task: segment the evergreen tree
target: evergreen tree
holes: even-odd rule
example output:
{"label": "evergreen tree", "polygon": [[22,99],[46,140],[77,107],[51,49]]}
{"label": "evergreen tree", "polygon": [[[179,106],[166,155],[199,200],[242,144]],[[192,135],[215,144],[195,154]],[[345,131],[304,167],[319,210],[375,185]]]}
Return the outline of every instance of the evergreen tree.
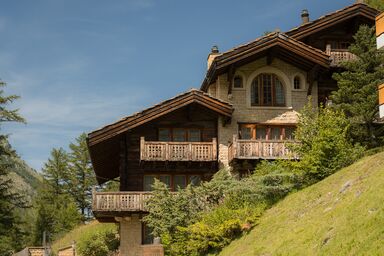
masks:
{"label": "evergreen tree", "polygon": [[[27,206],[25,199],[15,188],[14,185],[8,175],[11,169],[15,167],[14,157],[16,157],[16,153],[11,147],[8,142],[7,136],[3,134],[0,134],[0,255],[11,255],[13,250],[20,250],[22,238],[25,234],[20,228],[21,220],[15,210],[22,208],[26,208]],[[0,89],[0,125],[5,122],[26,122],[19,114],[17,109],[13,110],[8,110],[8,105],[20,97],[13,95],[6,96],[3,89]],[[0,88],[4,88],[6,84],[0,80]]]}
{"label": "evergreen tree", "polygon": [[382,0],[366,0],[365,2],[372,7],[382,11],[384,11],[384,1]]}
{"label": "evergreen tree", "polygon": [[51,152],[51,156],[45,164],[43,169],[44,185],[40,188],[36,202],[38,213],[36,224],[35,242],[38,246],[42,241],[42,235],[45,230],[47,234],[48,241],[52,241],[57,235],[70,230],[79,223],[80,215],[73,199],[67,192],[66,182],[66,178],[68,175],[68,154],[61,148],[59,149],[53,149]]}
{"label": "evergreen tree", "polygon": [[96,180],[94,172],[92,166],[87,146],[86,140],[87,134],[83,133],[76,139],[75,143],[71,143],[69,146],[70,150],[69,157],[69,171],[67,179],[68,188],[68,192],[72,195],[83,217],[83,221],[89,219],[91,215],[92,191],[92,187],[96,185]]}
{"label": "evergreen tree", "polygon": [[362,25],[354,37],[355,42],[349,48],[350,52],[357,56],[356,60],[345,62],[342,64],[346,71],[334,74],[333,78],[338,82],[338,90],[333,93],[331,97],[337,108],[343,110],[351,122],[352,126],[350,131],[352,136],[355,140],[370,146],[376,146],[378,141],[377,137],[380,132],[374,124],[378,117],[378,101],[377,86],[383,81],[384,75],[384,68],[382,64],[384,60],[384,54],[376,49],[376,40],[374,28],[370,28],[366,25]]}

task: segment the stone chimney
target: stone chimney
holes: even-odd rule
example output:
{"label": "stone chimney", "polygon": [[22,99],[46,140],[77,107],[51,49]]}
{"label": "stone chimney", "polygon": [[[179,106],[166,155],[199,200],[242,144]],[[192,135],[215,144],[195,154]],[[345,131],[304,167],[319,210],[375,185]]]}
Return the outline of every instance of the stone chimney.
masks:
{"label": "stone chimney", "polygon": [[207,69],[209,69],[214,60],[217,56],[222,55],[219,52],[218,46],[216,45],[215,45],[211,48],[211,52],[208,56],[207,61]]}
{"label": "stone chimney", "polygon": [[301,15],[302,20],[302,24],[305,24],[309,22],[310,21],[309,18],[309,13],[307,9],[303,9],[305,10],[302,10]]}

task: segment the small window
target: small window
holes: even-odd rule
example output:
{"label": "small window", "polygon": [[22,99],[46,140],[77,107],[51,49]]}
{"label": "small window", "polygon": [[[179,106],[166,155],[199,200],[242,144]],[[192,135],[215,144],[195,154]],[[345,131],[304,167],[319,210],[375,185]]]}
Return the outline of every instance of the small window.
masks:
{"label": "small window", "polygon": [[159,141],[170,141],[171,139],[171,134],[170,129],[166,128],[163,128],[159,129]]}
{"label": "small window", "polygon": [[252,139],[252,127],[249,127],[241,126],[240,131],[240,138],[243,139]]}
{"label": "small window", "polygon": [[186,130],[184,129],[173,129],[173,141],[180,142],[185,142],[186,140]]}
{"label": "small window", "polygon": [[243,80],[241,76],[235,76],[233,82],[233,87],[236,88],[243,88]]}
{"label": "small window", "polygon": [[299,76],[295,76],[294,79],[294,89],[297,90],[301,89],[301,81]]}
{"label": "small window", "polygon": [[190,142],[197,142],[201,141],[201,131],[198,129],[189,129],[188,132],[188,138]]}
{"label": "small window", "polygon": [[280,131],[281,131],[280,127],[271,127],[271,138],[269,139],[274,140],[280,140]]}
{"label": "small window", "polygon": [[153,229],[149,227],[144,223],[142,225],[142,244],[153,244],[154,236],[152,234]]}
{"label": "small window", "polygon": [[197,186],[201,184],[201,176],[197,175],[193,175],[189,176],[189,183],[193,186]]}
{"label": "small window", "polygon": [[261,140],[266,140],[266,128],[264,127],[256,127],[256,139]]}
{"label": "small window", "polygon": [[176,191],[180,188],[180,189],[184,189],[186,186],[186,176],[184,175],[175,175],[174,178],[173,186],[173,190]]}
{"label": "small window", "polygon": [[294,139],[294,135],[295,129],[294,127],[286,127],[285,130],[285,139],[289,140],[293,140]]}
{"label": "small window", "polygon": [[172,187],[171,186],[171,176],[169,175],[160,175],[159,178],[160,181],[167,185],[168,188]]}
{"label": "small window", "polygon": [[152,186],[154,183],[154,181],[156,177],[155,175],[145,175],[144,178],[144,191],[152,191]]}

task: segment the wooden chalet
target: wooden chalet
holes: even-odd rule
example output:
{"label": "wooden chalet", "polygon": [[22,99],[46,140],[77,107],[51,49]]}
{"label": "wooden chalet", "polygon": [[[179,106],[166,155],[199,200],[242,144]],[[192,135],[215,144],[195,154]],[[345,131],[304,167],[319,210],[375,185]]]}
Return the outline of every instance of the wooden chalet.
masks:
{"label": "wooden chalet", "polygon": [[254,169],[255,165],[262,159],[300,159],[287,145],[297,143],[294,139],[294,132],[298,119],[298,112],[307,102],[310,95],[314,104],[327,101],[331,92],[337,88],[337,83],[331,78],[333,73],[341,70],[340,63],[346,60],[352,60],[357,58],[347,51],[349,46],[353,41],[353,36],[361,24],[373,25],[378,11],[364,4],[357,3],[310,22],[308,10],[301,12],[302,24],[286,33],[275,32],[221,53],[217,47],[213,47],[208,57],[208,69],[200,89],[187,92],[92,132],[88,136],[88,145],[94,169],[100,184],[113,179],[118,179],[120,183],[120,192],[93,192],[93,213],[100,222],[120,222],[121,255],[162,255],[162,247],[158,244],[151,244],[152,240],[147,229],[140,221],[142,216],[148,212],[145,202],[151,195],[151,186],[156,178],[165,183],[172,190],[185,187],[189,184],[196,185],[210,178],[220,168],[226,167],[234,174],[241,175]]}

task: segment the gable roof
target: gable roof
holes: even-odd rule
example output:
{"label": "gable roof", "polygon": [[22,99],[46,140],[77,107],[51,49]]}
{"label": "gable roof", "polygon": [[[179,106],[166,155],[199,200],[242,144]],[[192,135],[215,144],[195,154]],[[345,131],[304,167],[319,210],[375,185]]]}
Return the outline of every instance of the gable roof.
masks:
{"label": "gable roof", "polygon": [[373,25],[376,16],[379,14],[379,11],[365,4],[361,3],[357,3],[352,5],[351,5],[344,8],[328,14],[321,17],[317,19],[301,25],[286,32],[287,35],[291,37],[299,40],[303,38],[312,34],[330,27],[340,23],[344,21],[356,17],[361,16],[373,21],[372,22]]}
{"label": "gable roof", "polygon": [[116,122],[94,131],[88,134],[89,145],[91,146],[101,142],[129,130],[146,123],[166,114],[167,114],[192,103],[197,103],[214,111],[221,115],[231,117],[233,110],[232,105],[226,102],[213,97],[202,91],[194,89],[191,90],[164,101],[142,111],[126,117]]}
{"label": "gable roof", "polygon": [[116,122],[94,131],[88,134],[87,143],[97,180],[101,184],[107,181],[115,178],[119,176],[119,156],[120,144],[122,139],[122,135],[127,131],[140,126],[181,108],[191,104],[198,104],[213,111],[219,115],[230,118],[233,111],[232,105],[224,101],[214,98],[203,92],[195,89],[192,90],[169,99],[135,114],[126,117]]}
{"label": "gable roof", "polygon": [[299,65],[303,68],[309,70],[316,64],[325,68],[329,68],[329,56],[322,51],[305,44],[282,33],[274,32],[243,45],[241,45],[221,54],[215,58],[211,65],[201,86],[201,90],[206,91],[208,87],[217,77],[219,75],[226,72],[232,64],[239,66],[248,63],[273,51],[277,58],[278,57],[284,59],[295,65]]}

